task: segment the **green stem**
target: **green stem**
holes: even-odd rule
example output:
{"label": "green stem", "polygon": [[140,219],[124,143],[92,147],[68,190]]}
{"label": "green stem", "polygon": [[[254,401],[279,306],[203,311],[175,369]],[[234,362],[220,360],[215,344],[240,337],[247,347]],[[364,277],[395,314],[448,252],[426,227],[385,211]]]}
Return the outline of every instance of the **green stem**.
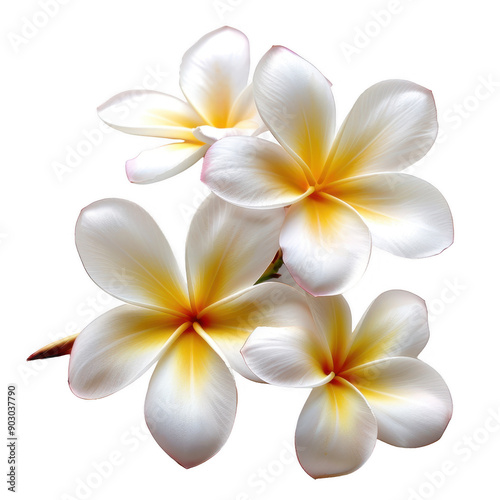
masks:
{"label": "green stem", "polygon": [[282,253],[281,248],[276,254],[272,262],[264,272],[260,278],[255,282],[255,285],[262,283],[266,281],[274,278],[278,278],[281,276],[278,272],[280,268],[283,264]]}

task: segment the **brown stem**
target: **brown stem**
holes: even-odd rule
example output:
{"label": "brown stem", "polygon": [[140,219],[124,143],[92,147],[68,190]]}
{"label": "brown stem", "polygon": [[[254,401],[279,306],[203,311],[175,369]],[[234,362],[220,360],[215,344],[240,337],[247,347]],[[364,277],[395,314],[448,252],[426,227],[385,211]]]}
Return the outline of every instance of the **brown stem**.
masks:
{"label": "brown stem", "polygon": [[32,354],[27,358],[27,361],[63,356],[64,355],[69,355],[78,334],[75,334],[70,336],[63,338],[49,344],[38,350]]}

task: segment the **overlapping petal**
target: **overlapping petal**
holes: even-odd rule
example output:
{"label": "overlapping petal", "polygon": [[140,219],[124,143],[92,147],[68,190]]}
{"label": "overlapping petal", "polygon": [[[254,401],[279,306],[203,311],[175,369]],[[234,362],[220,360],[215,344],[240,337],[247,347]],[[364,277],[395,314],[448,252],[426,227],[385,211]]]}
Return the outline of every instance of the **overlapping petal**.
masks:
{"label": "overlapping petal", "polygon": [[376,84],[365,91],[356,102],[336,136],[328,168],[329,176],[331,180],[378,172],[399,171],[411,165],[423,157],[434,143],[438,131],[435,103],[431,91],[414,83],[403,80],[387,80]]}
{"label": "overlapping petal", "polygon": [[69,367],[69,385],[74,394],[85,399],[94,399],[107,396],[123,388],[135,380],[147,370],[158,358],[175,331],[180,325],[179,317],[130,305],[125,305],[116,308],[100,316],[86,327],[77,337],[72,348]]}
{"label": "overlapping petal", "polygon": [[256,122],[243,122],[244,128],[218,128],[206,125],[196,128],[193,132],[196,139],[202,142],[210,145],[226,137],[239,136],[241,135],[246,136],[252,136],[256,127]]}
{"label": "overlapping petal", "polygon": [[354,337],[344,369],[350,368],[373,361],[395,356],[404,356],[417,357],[428,341],[429,334],[427,308],[423,299],[409,292],[401,290],[391,290],[381,294],[371,304],[358,324],[354,333]]}
{"label": "overlapping petal", "polygon": [[135,158],[127,161],[126,166],[126,170],[127,176],[130,182],[141,184],[146,184],[160,181],[178,174],[193,165],[202,158],[210,146],[199,142],[175,142],[153,149],[144,151]]}
{"label": "overlapping petal", "polygon": [[306,294],[306,300],[315,322],[316,328],[326,339],[329,351],[333,356],[333,371],[338,371],[343,364],[347,356],[352,340],[352,319],[350,309],[346,300],[340,295],[321,297],[316,297]]}
{"label": "overlapping petal", "polygon": [[275,46],[265,54],[257,66],[254,77],[254,90],[256,105],[265,124],[284,148],[298,161],[310,168],[314,176],[319,174],[327,158],[334,139],[335,127],[335,105],[329,82],[313,65],[285,47]]}
{"label": "overlapping petal", "polygon": [[262,121],[259,115],[255,104],[254,95],[253,83],[250,83],[240,94],[234,103],[228,119],[228,125],[234,127],[240,127],[250,120],[254,122],[255,128],[263,125]]}
{"label": "overlapping petal", "polygon": [[211,147],[205,156],[201,178],[210,188],[218,196],[234,204],[255,208],[283,207],[298,201],[309,193],[309,184],[302,168],[278,145],[266,140],[253,137],[228,137],[218,142]]}
{"label": "overlapping petal", "polygon": [[247,85],[249,70],[249,45],[248,40],[244,34],[237,30],[229,27],[223,27],[205,35],[186,52],[182,60],[180,71],[180,86],[187,100],[209,124],[215,127],[224,127],[233,125],[228,123],[228,118],[236,100]]}
{"label": "overlapping petal", "polygon": [[222,360],[199,335],[192,331],[187,331],[170,347],[160,360],[151,379],[145,403],[146,422],[154,438],[163,449],[167,453],[186,469],[203,463],[217,453],[227,440],[234,422],[237,400],[237,394],[234,379],[228,368]]}
{"label": "overlapping petal", "polygon": [[284,217],[283,209],[255,211],[238,208],[211,194],[196,213],[191,223],[186,244],[186,265],[190,297],[194,307],[198,311],[219,300],[254,284],[262,274],[274,257],[279,247],[278,236]]}
{"label": "overlapping petal", "polygon": [[297,453],[300,463],[306,472],[314,478],[338,476],[350,473],[361,467],[371,454],[375,445],[377,437],[377,423],[374,415],[366,401],[359,391],[348,382],[340,378],[335,378],[332,382],[320,387],[313,389],[299,417],[296,432],[296,445]]}
{"label": "overlapping petal", "polygon": [[117,298],[129,303],[167,312],[188,310],[189,303],[185,284],[171,249],[163,234],[155,222],[146,211],[134,203],[119,199],[106,199],[94,203],[82,210],[76,225],[76,245],[84,266],[90,277],[104,290]]}
{"label": "overlapping petal", "polygon": [[131,134],[194,141],[192,130],[205,122],[190,105],[175,97],[157,91],[140,89],[122,92],[113,97],[97,108],[98,115],[108,125],[123,132]]}
{"label": "overlapping petal", "polygon": [[293,387],[315,387],[324,384],[334,376],[332,356],[324,336],[314,330],[305,330],[299,327],[260,327],[255,330],[247,341],[242,351],[245,361],[251,370],[264,381],[272,384]]}
{"label": "overlapping petal", "polygon": [[399,256],[410,258],[420,258],[438,254],[453,243],[453,223],[449,206],[440,192],[428,182],[404,173],[377,173],[348,179],[334,183],[328,188],[328,192],[348,203],[363,217],[371,232],[374,245]]}
{"label": "overlapping petal", "polygon": [[440,438],[447,426],[452,414],[452,400],[446,383],[436,371],[418,359],[403,357],[393,357],[360,366],[343,375],[362,392],[376,416],[378,424],[378,438],[392,445],[406,447],[419,447],[433,443]]}
{"label": "overlapping petal", "polygon": [[332,196],[310,196],[291,206],[287,213],[280,237],[280,245],[283,251],[284,261],[288,269],[298,284],[314,296],[339,294],[353,285],[363,274],[367,266],[371,251],[371,238],[368,228],[359,215],[350,206]]}
{"label": "overlapping petal", "polygon": [[255,375],[246,365],[240,352],[249,335],[257,328],[261,326],[278,327],[298,327],[304,330],[310,330],[314,328],[314,324],[305,300],[304,294],[287,285],[279,283],[262,283],[241,291],[210,306],[202,314],[201,319],[204,329],[219,347],[232,368],[246,378],[257,381],[261,381],[260,377]]}

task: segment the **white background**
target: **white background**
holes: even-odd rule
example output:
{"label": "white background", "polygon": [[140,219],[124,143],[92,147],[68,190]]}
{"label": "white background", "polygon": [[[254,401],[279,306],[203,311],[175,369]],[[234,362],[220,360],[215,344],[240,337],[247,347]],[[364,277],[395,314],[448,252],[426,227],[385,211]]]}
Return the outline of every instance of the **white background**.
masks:
{"label": "white background", "polygon": [[[0,238],[2,349],[5,390],[8,382],[18,385],[18,499],[62,499],[160,498],[221,500],[326,498],[391,500],[489,497],[498,491],[498,447],[500,439],[500,411],[498,364],[498,194],[500,87],[498,12],[494,1],[456,2],[452,0],[301,1],[231,0],[178,1],[59,0],[47,17],[36,0],[23,0],[2,6],[2,98],[0,123],[2,128]],[[439,257],[410,261],[375,250],[364,280],[347,294],[356,321],[378,293],[395,287],[410,290],[425,298],[431,312],[431,340],[420,357],[442,373],[454,397],[454,417],[441,441],[417,450],[399,449],[379,442],[370,460],[359,471],[345,477],[315,481],[304,473],[290,452],[296,420],[309,391],[280,389],[251,383],[238,376],[239,406],[235,427],[226,445],[216,457],[195,469],[184,470],[165,454],[143,428],[143,403],[150,372],[120,393],[98,401],[78,400],[67,387],[67,357],[28,365],[24,360],[30,353],[59,336],[77,332],[114,303],[90,281],[80,262],[73,241],[74,224],[81,208],[102,197],[123,197],[142,204],[161,225],[176,253],[182,258],[187,222],[206,191],[199,182],[200,164],[172,179],[147,187],[128,184],[123,162],[163,141],[127,135],[101,127],[94,108],[122,90],[146,87],[178,95],[178,68],[182,55],[200,36],[226,23],[244,31],[251,41],[252,67],[272,44],[286,45],[312,62],[332,81],[340,122],[361,92],[378,81],[391,78],[409,79],[434,90],[442,128],[439,142],[411,172],[435,184],[449,201],[455,219],[456,243]],[[61,172],[69,151],[78,149],[86,155]],[[114,458],[112,470],[101,463]]]}

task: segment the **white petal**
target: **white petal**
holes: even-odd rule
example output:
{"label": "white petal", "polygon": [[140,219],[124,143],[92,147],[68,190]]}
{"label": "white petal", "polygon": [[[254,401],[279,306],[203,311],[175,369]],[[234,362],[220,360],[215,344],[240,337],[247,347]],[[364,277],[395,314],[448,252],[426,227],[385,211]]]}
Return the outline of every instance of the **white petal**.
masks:
{"label": "white petal", "polygon": [[90,323],[78,336],[72,348],[69,367],[69,385],[74,394],[85,399],[93,399],[105,397],[123,388],[138,378],[156,361],[175,330],[180,325],[179,318],[162,313],[134,306],[124,305],[111,310]]}
{"label": "white petal", "polygon": [[290,207],[280,237],[280,245],[283,251],[284,261],[288,269],[298,284],[308,292],[315,296],[341,294],[361,278],[367,266],[371,250],[371,240],[369,231],[359,215],[345,203],[332,197],[310,196]]}
{"label": "white petal", "polygon": [[160,360],[152,376],[145,403],[145,415],[147,424],[153,436],[164,451],[185,468],[194,467],[206,461],[219,451],[228,438],[234,422],[237,400],[237,395],[234,379],[227,367],[217,354],[209,347],[203,339],[193,332],[185,332],[167,351]]}
{"label": "white petal", "polygon": [[118,199],[106,199],[94,203],[82,210],[76,225],[76,244],[85,269],[98,286],[112,295],[126,302],[136,305],[140,305],[163,311],[172,311],[185,312],[189,306],[186,288],[178,266],[169,245],[159,227],[146,211],[134,203]]}
{"label": "white petal", "polygon": [[253,372],[264,381],[276,385],[294,387],[314,387],[325,383],[333,378],[333,365],[332,356],[325,338],[321,333],[292,326],[293,327],[258,327],[250,336],[242,350],[242,354],[246,363]]}
{"label": "white petal", "polygon": [[338,133],[333,148],[334,155],[330,171],[335,179],[376,172],[399,171],[411,165],[423,157],[434,143],[438,131],[435,103],[431,91],[412,82],[401,80],[388,80],[376,84],[368,89],[359,97]]}
{"label": "white petal", "polygon": [[277,273],[278,277],[269,279],[268,282],[276,282],[286,284],[293,287],[298,290],[305,293],[301,287],[297,284],[291,275],[284,263],[279,269]]}
{"label": "white petal", "polygon": [[307,293],[306,299],[318,330],[323,334],[327,341],[329,351],[333,356],[333,372],[341,368],[347,355],[352,339],[352,319],[350,309],[346,300],[340,295],[325,297],[313,297]]}
{"label": "white petal", "polygon": [[324,166],[333,142],[335,130],[335,105],[329,82],[313,65],[285,47],[275,46],[265,54],[257,66],[254,77],[254,91],[256,104],[262,119],[279,142],[287,151],[310,167],[314,175],[318,176]]}
{"label": "white petal", "polygon": [[428,257],[440,253],[453,243],[453,223],[449,206],[440,192],[426,181],[404,173],[379,173],[347,179],[333,184],[329,187],[328,191],[352,206],[363,217],[371,231],[374,245],[399,256],[410,258]]}
{"label": "white petal", "polygon": [[333,381],[321,387],[313,389],[299,418],[296,431],[296,446],[298,458],[305,471],[314,478],[338,476],[350,473],[361,467],[370,456],[376,443],[377,435],[377,425],[376,420],[364,397],[350,384],[337,376]]}
{"label": "white petal", "polygon": [[241,135],[246,136],[251,136],[254,132],[256,128],[217,128],[206,125],[196,128],[193,132],[195,138],[204,143],[209,144],[213,144],[218,141],[226,137],[237,136]]}
{"label": "white petal", "polygon": [[429,335],[427,309],[424,300],[409,292],[401,290],[391,290],[381,294],[371,304],[358,324],[354,333],[354,339],[344,369],[376,360],[396,356],[404,356],[417,357],[428,341]]}
{"label": "white petal", "polygon": [[133,183],[146,184],[160,181],[170,177],[174,176],[190,167],[203,157],[210,146],[197,143],[182,142],[178,143],[173,143],[150,150],[146,150],[133,159],[127,161],[126,166],[126,171],[129,181]]}
{"label": "white petal", "polygon": [[283,207],[298,201],[310,192],[308,182],[301,167],[278,145],[266,140],[253,137],[229,137],[218,142],[211,147],[205,157],[202,170],[201,180],[207,184],[212,191],[227,201],[242,206],[257,208]]}
{"label": "white petal", "polygon": [[270,264],[279,248],[278,239],[279,231],[284,219],[283,209],[269,210],[248,210],[229,204],[212,194],[207,198],[194,215],[188,234],[186,246],[186,266],[190,296],[198,311],[219,300],[254,284]]}
{"label": "white petal", "polygon": [[259,115],[255,104],[254,95],[253,84],[250,84],[243,90],[236,100],[231,111],[228,123],[233,126],[238,126],[239,123],[250,121],[254,121],[259,126],[264,125]]}
{"label": "white petal", "polygon": [[192,130],[205,122],[190,105],[172,96],[160,92],[149,90],[132,90],[117,94],[99,107],[97,111],[100,118],[110,126],[123,132],[139,135],[177,139],[194,140]]}
{"label": "white petal", "polygon": [[214,340],[233,369],[250,380],[262,381],[250,371],[240,352],[248,337],[255,329],[262,326],[277,327],[299,327],[304,330],[313,330],[314,326],[303,292],[299,292],[291,287],[280,283],[263,283],[251,287],[214,304],[206,309],[201,315],[201,324],[208,335]]}
{"label": "white petal", "polygon": [[404,447],[418,447],[430,444],[438,440],[442,435],[447,426],[452,414],[452,401],[447,385],[436,371],[418,359],[398,357],[378,361],[359,367],[345,375],[364,395],[376,416],[378,424],[378,438],[392,445]]}
{"label": "white petal", "polygon": [[184,54],[180,70],[180,86],[187,100],[210,125],[217,127],[226,127],[233,104],[247,85],[250,61],[248,40],[244,34],[233,28],[223,27],[205,35]]}

